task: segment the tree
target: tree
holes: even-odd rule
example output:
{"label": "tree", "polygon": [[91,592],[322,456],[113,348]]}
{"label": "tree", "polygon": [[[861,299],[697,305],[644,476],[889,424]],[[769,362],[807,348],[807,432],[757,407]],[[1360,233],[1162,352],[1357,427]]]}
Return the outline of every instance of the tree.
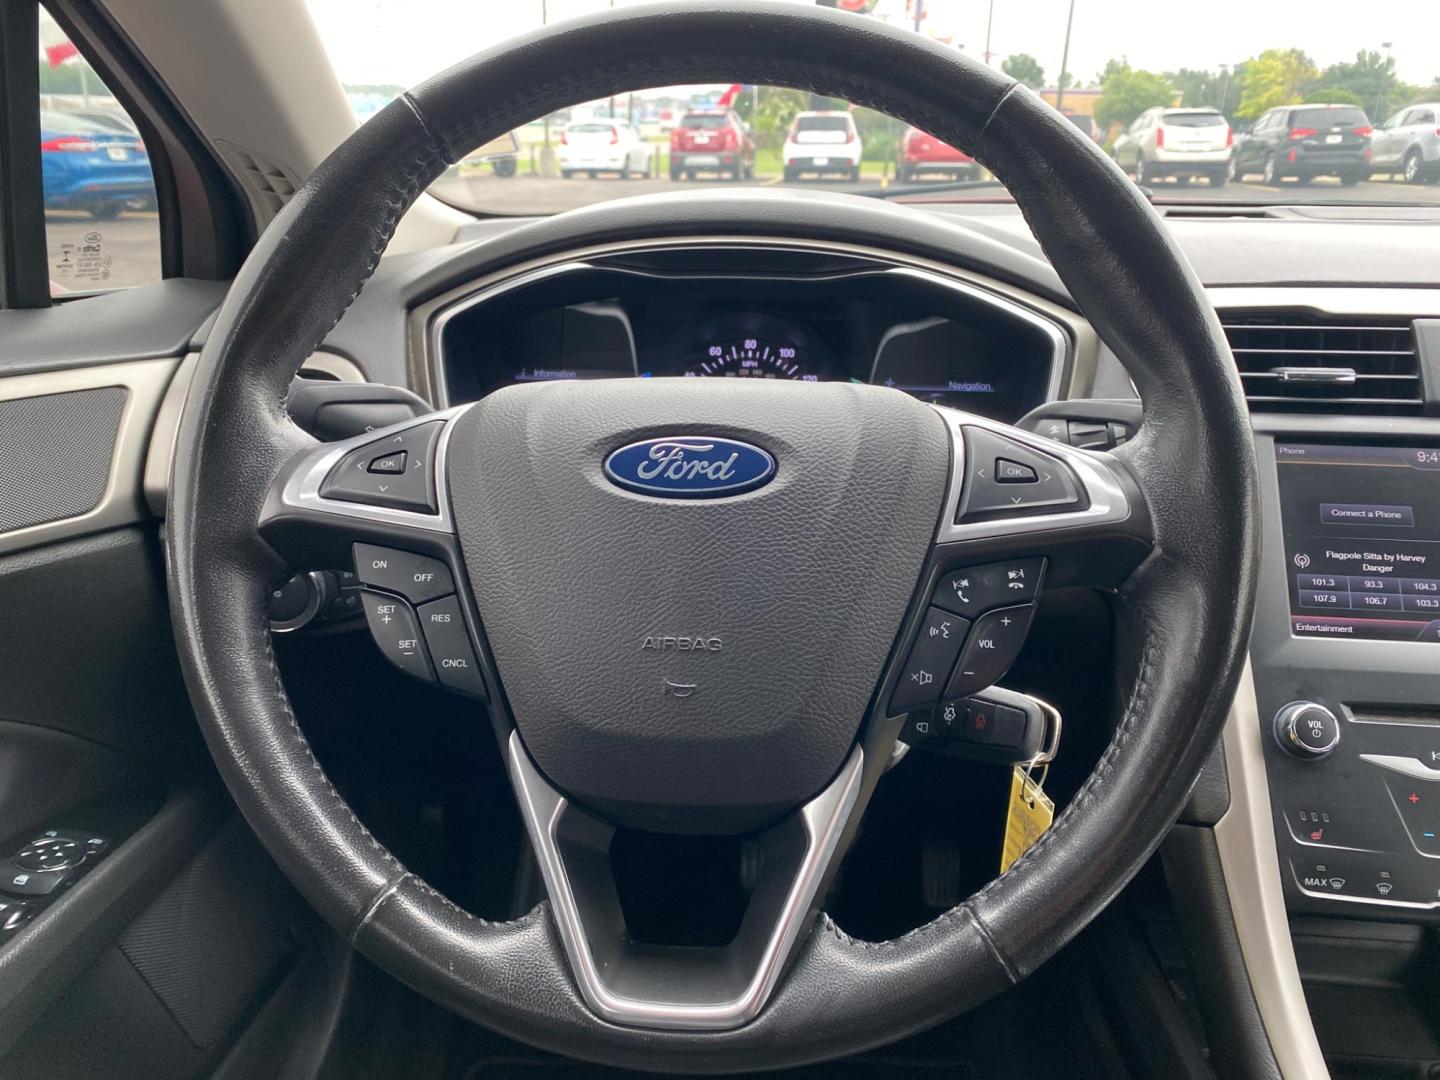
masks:
{"label": "tree", "polygon": [[1408,88],[1413,91],[1405,100],[1405,105],[1440,101],[1440,77],[1436,77],[1430,86],[1423,88]]}
{"label": "tree", "polygon": [[1414,89],[1400,82],[1397,76],[1393,58],[1383,56],[1376,50],[1359,50],[1353,63],[1337,63],[1326,68],[1309,89],[1310,93],[1341,92],[1350,96],[1343,98],[1324,98],[1326,100],[1359,105],[1371,112],[1375,120],[1382,121],[1407,100]]}
{"label": "tree", "polygon": [[1272,107],[1299,103],[1306,87],[1318,77],[1319,73],[1306,54],[1297,49],[1269,49],[1247,62],[1244,89],[1236,114],[1240,118],[1255,119]]}
{"label": "tree", "polygon": [[1040,90],[1045,85],[1045,74],[1042,66],[1031,54],[1019,53],[1007,57],[1002,61],[1001,69],[1007,75],[1035,90]]}
{"label": "tree", "polygon": [[1113,60],[1107,68],[1101,83],[1101,95],[1096,105],[1095,117],[1103,132],[1115,124],[1130,125],[1145,109],[1173,104],[1176,90],[1163,75],[1149,71],[1132,69],[1126,64],[1116,65]]}
{"label": "tree", "polygon": [[758,95],[758,104],[752,124],[758,146],[768,149],[779,150],[783,144],[787,132],[794,117],[809,107],[809,97],[801,91],[770,86],[762,86]]}

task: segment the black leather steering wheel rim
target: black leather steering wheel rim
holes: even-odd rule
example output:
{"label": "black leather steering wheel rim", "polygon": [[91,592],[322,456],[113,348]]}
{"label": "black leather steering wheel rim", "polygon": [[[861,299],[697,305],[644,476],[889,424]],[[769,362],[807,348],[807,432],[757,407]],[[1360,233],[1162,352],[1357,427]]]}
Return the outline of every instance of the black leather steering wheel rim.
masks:
{"label": "black leather steering wheel rim", "polygon": [[[829,1058],[886,1042],[963,1011],[1032,972],[1086,924],[1137,871],[1177,815],[1220,729],[1242,668],[1256,575],[1257,519],[1252,440],[1236,373],[1203,290],[1147,202],[1099,150],[1025,88],[956,52],[854,15],[759,2],[701,3],[680,8],[630,8],[551,27],[462,63],[401,97],[332,153],[261,238],[239,275],[202,352],[178,438],[167,528],[172,609],[182,664],[203,732],[237,805],[285,872],[327,919],[379,965],[455,1011],[508,1034],[574,1056],[640,1068],[715,1071],[773,1067]],[[870,105],[971,151],[1007,185],[1070,293],[1129,371],[1147,405],[1144,431],[1121,454],[1146,494],[1155,548],[1121,591],[1139,673],[1123,717],[1094,774],[1044,839],[1006,875],[937,920],[889,943],[857,942],[823,915],[795,954],[789,972],[761,1016],[737,1030],[704,1033],[623,1028],[595,1018],[578,995],[545,904],[515,922],[491,923],[464,912],[404,868],[357,820],[310,752],[272,657],[263,597],[286,567],[256,532],[256,521],[281,465],[309,442],[286,418],[283,399],[294,372],[337,321],[373,271],[401,216],[427,184],[472,147],[559,106],[647,85],[726,80],[796,86]]]}

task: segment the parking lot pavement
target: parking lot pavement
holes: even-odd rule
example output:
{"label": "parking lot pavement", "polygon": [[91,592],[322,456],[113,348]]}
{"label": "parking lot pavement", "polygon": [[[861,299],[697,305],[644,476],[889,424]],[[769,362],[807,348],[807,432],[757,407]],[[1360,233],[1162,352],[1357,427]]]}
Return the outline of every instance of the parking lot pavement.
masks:
{"label": "parking lot pavement", "polygon": [[[432,190],[461,206],[508,214],[549,214],[624,196],[679,190],[717,190],[736,187],[775,186],[779,178],[763,176],[753,181],[701,180],[673,182],[666,177],[622,181],[613,177],[556,179],[527,176],[499,178],[487,173],[476,177],[441,179]],[[1332,178],[1321,178],[1304,185],[1267,186],[1257,183],[1234,183],[1211,189],[1205,181],[1182,183],[1165,179],[1152,187],[1156,199],[1235,203],[1304,202],[1358,203],[1381,202],[1412,203],[1440,206],[1440,184],[1408,185],[1379,179],[1346,188]],[[787,186],[811,190],[855,191],[875,188],[880,182],[872,177],[857,182],[833,181],[805,181]]]}
{"label": "parking lot pavement", "polygon": [[46,213],[46,231],[52,292],[78,291],[138,285],[159,281],[161,274],[158,217],[154,211],[126,212],[114,220],[98,221],[78,210]]}

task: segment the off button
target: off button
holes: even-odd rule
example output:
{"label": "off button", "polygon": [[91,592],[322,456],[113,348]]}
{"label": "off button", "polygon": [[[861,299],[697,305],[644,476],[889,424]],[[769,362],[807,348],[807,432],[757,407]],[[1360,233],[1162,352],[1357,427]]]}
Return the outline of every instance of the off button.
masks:
{"label": "off button", "polygon": [[357,578],[364,584],[397,593],[418,604],[454,593],[453,581],[448,566],[440,560],[394,549],[365,544],[354,544],[353,549]]}

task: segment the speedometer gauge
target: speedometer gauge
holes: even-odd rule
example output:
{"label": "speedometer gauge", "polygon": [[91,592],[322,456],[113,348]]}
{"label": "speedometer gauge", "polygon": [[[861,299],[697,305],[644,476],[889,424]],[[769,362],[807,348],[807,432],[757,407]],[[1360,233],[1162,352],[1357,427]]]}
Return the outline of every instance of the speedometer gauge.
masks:
{"label": "speedometer gauge", "polygon": [[700,326],[686,349],[682,374],[688,377],[757,378],[815,382],[827,377],[830,366],[827,352],[813,334],[783,319],[757,313],[740,313],[711,319]]}
{"label": "speedometer gauge", "polygon": [[710,344],[706,350],[707,358],[686,370],[687,376],[710,376],[818,381],[818,375],[805,370],[795,345],[763,341],[755,336]]}

